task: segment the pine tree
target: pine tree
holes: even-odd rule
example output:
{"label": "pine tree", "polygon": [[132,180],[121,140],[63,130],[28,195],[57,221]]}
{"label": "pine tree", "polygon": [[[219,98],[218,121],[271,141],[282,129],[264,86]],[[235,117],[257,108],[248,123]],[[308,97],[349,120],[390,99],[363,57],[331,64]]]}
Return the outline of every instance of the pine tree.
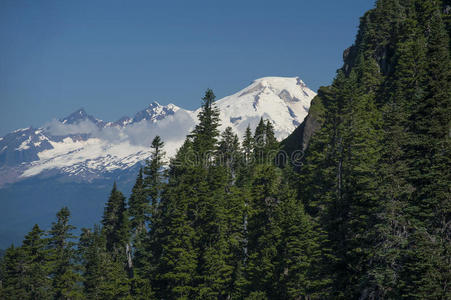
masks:
{"label": "pine tree", "polygon": [[402,294],[402,285],[401,276],[404,267],[403,258],[407,246],[409,230],[409,217],[407,213],[407,207],[414,188],[409,182],[409,171],[406,158],[406,148],[411,137],[407,129],[409,116],[412,112],[412,107],[420,100],[424,93],[422,83],[424,72],[425,52],[424,39],[419,37],[414,16],[409,16],[400,32],[399,40],[394,58],[394,69],[388,81],[388,85],[380,97],[389,99],[382,109],[384,119],[381,143],[381,155],[378,172],[378,176],[384,179],[379,181],[379,206],[376,211],[377,223],[375,227],[375,241],[373,249],[373,263],[369,271],[369,280],[373,285],[373,293],[379,297],[400,298]]}
{"label": "pine tree", "polygon": [[162,171],[164,164],[163,160],[165,153],[163,149],[164,143],[158,135],[153,140],[151,145],[152,153],[151,159],[148,161],[146,166],[144,170],[144,174],[146,175],[144,183],[151,207],[151,214],[153,214],[156,209],[158,202],[163,183],[164,175]]}
{"label": "pine tree", "polygon": [[318,236],[308,215],[305,214],[302,203],[299,203],[295,198],[295,192],[288,186],[288,182],[284,182],[280,188],[278,197],[280,202],[277,212],[277,220],[281,229],[281,240],[278,247],[277,280],[278,297],[286,299],[311,298],[315,298],[319,296],[324,285],[325,279],[317,277],[317,265],[320,261],[321,251]]}
{"label": "pine tree", "polygon": [[108,252],[112,254],[114,259],[121,260],[130,270],[130,266],[129,259],[130,261],[129,236],[129,226],[128,215],[126,207],[126,200],[122,193],[117,188],[116,182],[114,184],[110,196],[106,204],[102,220],[102,224],[105,232],[106,240],[106,247]]}
{"label": "pine tree", "polygon": [[148,213],[150,210],[150,206],[148,202],[144,183],[142,167],[138,175],[134,186],[133,186],[131,195],[128,202],[128,214],[130,217],[130,237],[133,250],[132,264],[133,268],[130,272],[131,276],[135,282],[139,280],[140,275],[144,272],[148,271],[148,259],[149,259],[146,247],[146,241],[148,237],[147,226]]}
{"label": "pine tree", "polygon": [[252,167],[255,162],[254,147],[254,138],[251,131],[250,127],[248,126],[243,137],[242,147],[242,151],[241,156],[239,160],[239,164],[238,168],[239,170],[238,175],[236,181],[236,186],[241,187],[247,184],[249,184],[252,176]]}
{"label": "pine tree", "polygon": [[254,152],[255,160],[257,164],[260,164],[265,162],[265,158],[266,152],[265,153],[266,141],[266,127],[263,118],[261,118],[255,130],[254,135],[253,142],[254,140]]}
{"label": "pine tree", "polygon": [[132,189],[131,195],[128,202],[128,212],[130,219],[130,228],[136,239],[143,233],[145,234],[147,232],[146,223],[147,214],[149,210],[149,206],[147,201],[142,168],[139,171],[135,184]]}
{"label": "pine tree", "polygon": [[194,278],[196,273],[197,261],[197,253],[194,247],[195,236],[195,232],[189,217],[192,216],[192,208],[195,202],[192,198],[194,194],[193,187],[194,183],[189,175],[192,174],[192,166],[189,160],[190,156],[193,152],[192,147],[193,145],[191,140],[187,139],[170,163],[168,183],[161,197],[159,226],[162,230],[157,232],[157,236],[159,243],[159,248],[154,249],[153,255],[158,263],[152,285],[156,293],[156,297],[160,299],[188,299],[194,295]]}
{"label": "pine tree", "polygon": [[251,160],[251,156],[253,152],[254,148],[254,139],[249,125],[246,129],[242,144],[244,156],[245,161],[248,162]]}
{"label": "pine tree", "polygon": [[416,5],[419,23],[424,31],[426,42],[426,73],[422,84],[424,88],[424,96],[417,104],[410,119],[409,130],[415,137],[408,146],[407,155],[410,172],[409,181],[415,187],[408,210],[412,218],[412,231],[409,237],[409,247],[406,257],[405,281],[406,285],[405,293],[411,297],[428,298],[443,298],[450,293],[448,283],[451,279],[449,252],[451,248],[451,239],[447,228],[450,221],[451,201],[451,192],[449,188],[451,181],[450,169],[451,163],[449,128],[451,121],[451,85],[449,37],[445,29],[440,10],[440,5],[438,1],[423,2],[419,1]]}
{"label": "pine tree", "polygon": [[49,235],[50,263],[51,267],[52,289],[53,299],[76,299],[82,297],[77,283],[80,281],[80,277],[75,262],[75,242],[72,240],[76,237],[71,232],[76,228],[69,224],[70,212],[67,207],[63,207],[57,214],[57,221],[53,223]]}
{"label": "pine tree", "polygon": [[248,293],[259,293],[269,298],[277,297],[277,251],[280,241],[281,230],[277,220],[276,212],[278,203],[277,194],[281,176],[280,172],[276,167],[269,165],[261,165],[256,167],[251,189],[251,200],[249,209],[248,234],[248,256],[246,264],[246,273],[249,283],[246,289]]}
{"label": "pine tree", "polygon": [[209,163],[209,159],[210,151],[214,151],[217,143],[217,138],[219,135],[219,111],[214,103],[215,99],[215,95],[211,89],[207,89],[203,98],[202,97],[203,103],[201,109],[198,115],[199,122],[191,134],[193,138],[193,150],[199,155],[198,157],[204,160],[205,163]]}
{"label": "pine tree", "polygon": [[158,135],[153,140],[151,145],[152,151],[152,155],[146,166],[145,171],[146,176],[144,180],[144,185],[146,200],[149,206],[147,218],[150,230],[148,234],[135,241],[135,248],[134,263],[136,270],[136,277],[134,280],[136,286],[143,286],[144,288],[139,288],[141,295],[143,292],[148,294],[151,289],[151,282],[154,281],[155,269],[158,264],[158,260],[161,254],[161,247],[159,239],[162,231],[161,221],[160,202],[161,194],[164,188],[164,181],[166,177],[166,171],[163,170],[165,162],[163,160],[165,153],[163,149],[164,143]]}
{"label": "pine tree", "polygon": [[18,248],[10,247],[5,254],[1,267],[1,279],[3,287],[3,293],[2,297],[6,299],[42,299],[51,297],[51,282],[49,278],[48,250],[46,250],[47,242],[43,237],[43,232],[38,225],[34,225],[33,229],[26,235],[22,246]]}
{"label": "pine tree", "polygon": [[231,177],[235,178],[238,167],[240,158],[240,148],[238,136],[234,133],[232,127],[227,127],[221,135],[221,139],[218,145],[218,153],[219,165],[227,168],[231,173]]}
{"label": "pine tree", "polygon": [[46,248],[47,244],[47,240],[43,238],[44,231],[40,229],[36,223],[31,232],[26,235],[22,247],[21,247],[26,257],[26,269],[21,280],[27,285],[27,289],[29,292],[29,299],[41,299],[50,297],[51,287],[51,283],[48,276],[49,274],[48,251]]}
{"label": "pine tree", "polygon": [[26,267],[26,256],[22,248],[18,247],[18,248],[13,245],[7,249],[3,258],[1,262],[1,293],[2,299],[27,299],[31,296],[27,288],[27,284],[22,280],[25,273]]}
{"label": "pine tree", "polygon": [[274,129],[273,125],[272,124],[268,119],[265,124],[265,138],[266,158],[269,164],[270,163],[275,163],[275,158],[278,152],[279,148],[279,144],[275,136]]}
{"label": "pine tree", "polygon": [[83,268],[83,276],[84,296],[89,299],[126,299],[129,295],[129,290],[127,274],[124,270],[122,263],[115,261],[106,248],[106,238],[100,227],[96,225],[92,231],[88,229],[84,229],[80,238],[78,251]]}
{"label": "pine tree", "polygon": [[194,294],[194,277],[196,273],[197,252],[194,247],[194,237],[195,233],[193,229],[186,213],[189,200],[189,185],[181,184],[176,186],[170,187],[163,197],[162,217],[162,221],[165,230],[159,238],[162,249],[157,271],[156,284],[158,297],[168,299],[188,299]]}

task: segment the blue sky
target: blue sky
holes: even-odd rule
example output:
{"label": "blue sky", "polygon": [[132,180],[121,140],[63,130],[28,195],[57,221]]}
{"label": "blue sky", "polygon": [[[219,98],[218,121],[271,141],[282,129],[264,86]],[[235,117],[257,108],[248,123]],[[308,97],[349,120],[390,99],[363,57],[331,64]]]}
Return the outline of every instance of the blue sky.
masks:
{"label": "blue sky", "polygon": [[341,67],[343,50],[353,44],[360,18],[364,12],[374,6],[374,0],[268,1],[160,1],[120,0],[49,1],[1,0],[0,8],[0,135],[21,127],[40,126],[54,118],[62,117],[81,107],[85,108],[88,113],[105,120],[115,120],[125,115],[131,116],[155,100],[163,104],[172,103],[188,109],[198,108],[201,97],[206,88],[212,88],[219,99],[246,87],[254,79],[266,76],[300,76],[312,90],[330,84],[337,68]]}

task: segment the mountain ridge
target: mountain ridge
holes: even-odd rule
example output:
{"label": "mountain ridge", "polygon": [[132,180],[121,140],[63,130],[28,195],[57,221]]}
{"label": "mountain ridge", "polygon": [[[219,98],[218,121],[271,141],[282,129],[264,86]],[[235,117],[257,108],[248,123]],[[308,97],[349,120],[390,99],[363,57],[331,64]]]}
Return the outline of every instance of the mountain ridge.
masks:
{"label": "mountain ridge", "polygon": [[[0,138],[0,186],[19,181],[25,178],[39,175],[44,176],[59,174],[77,181],[82,180],[89,181],[109,176],[105,175],[115,170],[125,170],[141,163],[150,156],[150,141],[156,135],[161,135],[166,144],[167,157],[172,157],[187,135],[196,126],[198,110],[187,110],[171,103],[163,105],[155,101],[131,117],[126,116],[114,121],[101,120],[87,113],[83,107],[62,118],[53,120],[38,128],[30,127],[14,131]],[[253,81],[250,85],[233,94],[220,99],[215,102],[220,112],[221,125],[220,130],[230,126],[241,139],[247,126],[255,128],[260,118],[269,119],[273,124],[276,136],[280,140],[288,136],[304,119],[307,115],[311,100],[316,94],[298,77],[263,77]]]}

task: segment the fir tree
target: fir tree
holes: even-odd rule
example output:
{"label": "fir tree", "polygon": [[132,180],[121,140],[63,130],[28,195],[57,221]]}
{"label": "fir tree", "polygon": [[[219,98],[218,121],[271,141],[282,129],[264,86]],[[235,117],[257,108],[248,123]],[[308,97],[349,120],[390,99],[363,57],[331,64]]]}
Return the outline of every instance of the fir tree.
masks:
{"label": "fir tree", "polygon": [[128,202],[128,212],[130,219],[130,228],[136,239],[143,233],[145,234],[147,232],[146,223],[147,214],[149,210],[148,200],[147,202],[142,168],[141,168],[137,177],[135,184],[132,189],[131,195]]}
{"label": "fir tree", "polygon": [[129,290],[127,274],[124,270],[122,263],[115,261],[106,248],[106,238],[100,227],[96,225],[93,230],[83,229],[83,233],[80,237],[79,246],[78,250],[83,268],[83,278],[84,294],[87,299],[126,299],[129,295]]}
{"label": "fir tree", "polygon": [[3,299],[26,299],[30,297],[30,293],[28,291],[26,282],[22,280],[24,276],[26,268],[26,256],[23,249],[12,246],[7,249],[3,258],[1,262],[1,295]]}
{"label": "fir tree", "polygon": [[189,161],[189,156],[192,152],[192,142],[187,139],[170,163],[168,183],[161,197],[159,226],[162,230],[157,232],[157,236],[161,250],[155,249],[153,255],[158,263],[156,273],[153,282],[157,298],[174,299],[188,299],[194,294],[194,278],[196,273],[197,261],[197,253],[194,247],[194,243],[195,231],[189,218],[193,212],[188,209],[195,204],[192,197],[194,194],[193,187],[194,183],[188,175],[192,174],[192,167]]}
{"label": "fir tree", "polygon": [[47,241],[43,237],[43,232],[38,225],[34,225],[33,230],[26,235],[22,246],[18,248],[10,247],[5,254],[1,267],[1,279],[3,287],[3,293],[2,297],[6,299],[37,299],[50,298],[52,294],[51,282],[49,278],[50,273],[48,259]]}
{"label": "fir tree", "polygon": [[254,154],[256,163],[260,164],[265,162],[265,158],[266,134],[266,127],[263,118],[261,118],[255,130],[253,139],[254,143]]}
{"label": "fir tree", "polygon": [[160,193],[162,189],[164,175],[162,171],[164,164],[163,160],[165,153],[163,149],[164,143],[158,135],[153,140],[151,145],[152,153],[151,159],[148,161],[146,166],[144,170],[145,178],[144,183],[146,191],[151,207],[150,213],[153,214],[156,209],[159,199]]}
{"label": "fir tree", "polygon": [[247,277],[250,282],[246,292],[259,292],[269,298],[276,297],[277,293],[277,251],[280,241],[281,230],[277,220],[276,212],[278,204],[277,193],[280,180],[280,172],[276,167],[268,165],[260,165],[256,169],[251,189],[251,198],[248,226],[248,256],[246,268]]}
{"label": "fir tree", "polygon": [[76,237],[71,232],[76,228],[69,224],[70,212],[67,207],[63,207],[57,214],[57,221],[53,223],[52,227],[49,233],[50,262],[51,266],[52,289],[53,299],[76,299],[82,297],[77,283],[81,280],[75,262],[75,242],[72,240]]}
{"label": "fir tree", "polygon": [[274,128],[272,124],[268,119],[265,124],[265,142],[266,154],[266,158],[269,163],[275,163],[274,159],[279,149],[279,144],[275,136],[274,129]]}
{"label": "fir tree", "polygon": [[218,148],[219,164],[227,168],[230,172],[233,179],[236,175],[236,173],[238,168],[240,156],[240,148],[238,136],[234,133],[232,127],[227,127],[221,135],[221,139],[219,143]]}
{"label": "fir tree", "polygon": [[150,209],[147,198],[144,182],[142,169],[140,169],[134,186],[133,186],[131,195],[128,202],[129,206],[128,210],[128,214],[130,217],[131,244],[133,245],[133,256],[132,261],[133,269],[130,271],[131,277],[135,277],[148,265],[148,258],[146,246],[147,232],[147,225],[148,213]]}
{"label": "fir tree", "polygon": [[412,297],[427,298],[444,298],[451,292],[447,283],[451,280],[449,253],[451,246],[449,233],[447,229],[450,219],[451,203],[450,199],[451,192],[449,188],[451,181],[450,170],[451,162],[449,130],[451,122],[451,85],[449,37],[446,31],[440,12],[440,5],[438,1],[423,2],[419,1],[416,6],[420,26],[423,28],[426,40],[426,59],[425,66],[427,71],[422,84],[424,88],[424,96],[417,104],[410,119],[409,130],[415,137],[407,147],[408,166],[411,171],[409,178],[410,183],[415,187],[408,210],[412,218],[412,232],[409,237],[409,249],[406,256],[407,264],[405,272],[406,294]]}
{"label": "fir tree", "polygon": [[123,195],[117,188],[116,182],[114,184],[104,211],[102,222],[106,238],[106,249],[116,258],[122,259],[125,263],[128,257],[127,246],[129,242],[129,228],[128,215],[126,207],[125,197]]}
{"label": "fir tree", "polygon": [[21,280],[27,285],[27,289],[29,292],[29,299],[41,299],[50,297],[51,289],[51,283],[49,279],[49,269],[48,256],[49,252],[46,248],[47,244],[47,240],[43,237],[44,231],[40,229],[36,223],[30,233],[26,235],[21,247],[26,257],[26,269]]}
{"label": "fir tree", "polygon": [[161,225],[161,221],[160,202],[161,194],[164,188],[164,181],[166,177],[166,173],[163,169],[165,164],[163,160],[165,153],[163,149],[164,143],[158,135],[153,140],[151,145],[152,151],[152,155],[146,166],[145,171],[146,176],[144,180],[144,184],[145,194],[149,208],[147,218],[150,230],[148,234],[135,241],[135,252],[134,259],[137,277],[133,280],[135,285],[143,286],[144,288],[139,288],[139,293],[149,293],[151,282],[155,280],[155,269],[158,264],[158,260],[161,254],[161,247],[159,239],[161,234],[161,230],[164,230]]}
{"label": "fir tree", "polygon": [[218,108],[214,104],[215,99],[215,95],[211,89],[207,89],[203,98],[202,99],[203,103],[200,111],[198,117],[199,122],[196,126],[191,135],[193,138],[193,149],[198,155],[198,157],[202,159],[207,163],[209,158],[208,156],[210,151],[214,151],[217,143],[217,138],[219,135],[219,112]]}

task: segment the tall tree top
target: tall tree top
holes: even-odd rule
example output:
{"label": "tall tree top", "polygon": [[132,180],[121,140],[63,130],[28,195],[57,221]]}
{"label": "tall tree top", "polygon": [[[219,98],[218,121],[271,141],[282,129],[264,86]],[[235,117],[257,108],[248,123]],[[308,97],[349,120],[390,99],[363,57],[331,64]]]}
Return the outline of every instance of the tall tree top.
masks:
{"label": "tall tree top", "polygon": [[203,107],[206,108],[211,108],[212,105],[215,100],[216,97],[212,89],[210,89],[210,88],[206,90],[205,95],[202,99],[203,101]]}

